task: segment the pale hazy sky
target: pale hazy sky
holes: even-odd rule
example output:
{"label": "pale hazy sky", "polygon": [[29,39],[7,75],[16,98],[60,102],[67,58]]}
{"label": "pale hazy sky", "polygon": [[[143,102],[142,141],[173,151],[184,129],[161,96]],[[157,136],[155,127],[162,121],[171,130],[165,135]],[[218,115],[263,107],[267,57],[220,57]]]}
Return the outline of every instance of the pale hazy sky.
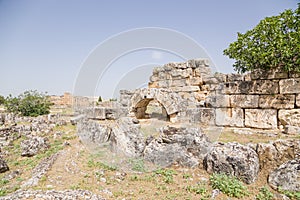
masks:
{"label": "pale hazy sky", "polygon": [[[267,16],[276,15],[286,9],[295,9],[300,0],[232,0],[222,1],[212,0],[208,1],[198,0],[177,1],[173,0],[153,0],[149,1],[135,0],[106,0],[46,0],[42,1],[34,0],[0,0],[0,94],[5,95],[11,94],[15,95],[29,89],[36,89],[40,91],[46,91],[52,94],[61,94],[65,91],[72,92],[80,67],[93,49],[102,42],[114,35],[127,30],[146,27],[160,27],[178,31],[192,38],[205,49],[219,71],[227,73],[233,71],[232,66],[233,61],[223,55],[223,50],[236,39],[236,32],[244,32],[252,28],[262,19]],[[152,66],[174,61],[180,61],[180,58],[170,54],[151,50],[139,51],[126,56],[111,65],[110,71],[99,82],[97,94],[109,98],[112,94],[117,84],[128,72],[134,68],[154,63]],[[146,73],[141,75],[147,77]]]}

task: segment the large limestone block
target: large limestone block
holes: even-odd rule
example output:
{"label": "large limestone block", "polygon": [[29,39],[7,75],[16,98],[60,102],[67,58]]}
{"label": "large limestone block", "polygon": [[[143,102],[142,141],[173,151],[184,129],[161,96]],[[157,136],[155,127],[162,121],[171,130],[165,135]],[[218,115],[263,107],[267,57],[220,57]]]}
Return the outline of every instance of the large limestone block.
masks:
{"label": "large limestone block", "polygon": [[248,127],[266,129],[277,129],[277,110],[273,109],[245,109],[245,126]]}
{"label": "large limestone block", "polygon": [[249,108],[258,108],[258,105],[259,95],[231,95],[230,98],[230,103],[231,107]]}
{"label": "large limestone block", "polygon": [[204,158],[206,154],[211,148],[212,144],[206,136],[205,134],[202,134],[201,130],[196,128],[178,128],[167,126],[169,127],[162,127],[160,136],[156,138],[150,137],[147,140],[147,144],[143,152],[144,159],[149,161],[161,167],[168,167],[177,164],[187,167],[197,167]]}
{"label": "large limestone block", "polygon": [[288,78],[288,73],[284,71],[281,69],[273,69],[265,70],[260,69],[253,71],[250,75],[252,80],[261,79],[281,79]]}
{"label": "large limestone block", "polygon": [[217,108],[216,111],[216,125],[219,126],[223,126],[240,127],[244,127],[244,113],[242,109],[238,108]]}
{"label": "large limestone block", "polygon": [[215,95],[211,96],[208,96],[205,102],[207,107],[219,108],[223,108],[230,107],[230,95]]}
{"label": "large limestone block", "polygon": [[300,95],[299,93],[296,97],[296,106],[299,107],[300,107]]}
{"label": "large limestone block", "polygon": [[227,74],[226,77],[227,78],[227,82],[242,81],[244,80],[244,76],[240,74],[236,74],[230,73],[232,74]]}
{"label": "large limestone block", "polygon": [[202,83],[202,78],[200,77],[192,77],[188,80],[187,81],[190,85],[197,86],[201,85]]}
{"label": "large limestone block", "polygon": [[244,81],[240,82],[239,87],[239,92],[243,94],[277,94],[278,92],[278,82],[269,80],[258,80],[254,81]]}
{"label": "large limestone block", "polygon": [[278,114],[278,118],[281,124],[285,126],[286,125],[296,126],[300,127],[300,109],[293,109],[289,110],[279,110]]}
{"label": "large limestone block", "polygon": [[279,90],[278,83],[278,81],[266,80],[257,80],[253,81],[240,81],[224,83],[220,84],[218,88],[218,91],[223,94],[277,94]]}
{"label": "large limestone block", "polygon": [[182,87],[188,85],[186,83],[186,79],[174,79],[170,81],[170,85],[168,86],[173,87]]}
{"label": "large limestone block", "polygon": [[289,94],[298,93],[299,95],[300,91],[300,78],[290,78],[292,79],[287,79],[281,80],[279,81],[280,93],[283,94]]}
{"label": "large limestone block", "polygon": [[259,160],[256,152],[251,148],[247,146],[242,145],[238,143],[216,143],[211,150],[207,155],[204,160],[204,165],[206,169],[209,173],[225,173],[239,178],[248,184],[253,183],[257,178],[259,170]]}
{"label": "large limestone block", "polygon": [[295,95],[285,95],[280,94],[276,95],[261,95],[259,98],[259,107],[264,108],[273,108],[277,109],[290,108],[294,108],[295,102]]}

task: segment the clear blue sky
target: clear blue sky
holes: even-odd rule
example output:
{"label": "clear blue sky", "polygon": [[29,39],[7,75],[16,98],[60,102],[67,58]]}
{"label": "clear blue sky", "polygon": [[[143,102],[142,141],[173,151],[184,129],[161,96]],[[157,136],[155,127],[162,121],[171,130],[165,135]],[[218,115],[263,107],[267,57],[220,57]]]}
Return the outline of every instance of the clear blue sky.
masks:
{"label": "clear blue sky", "polygon": [[[232,72],[233,61],[222,55],[223,50],[228,47],[229,43],[235,40],[237,32],[244,32],[252,28],[262,19],[267,16],[276,15],[286,9],[295,9],[300,1],[294,0],[232,0],[222,1],[212,0],[208,1],[198,0],[177,1],[173,0],[153,0],[149,1],[135,0],[112,0],[108,1],[94,0],[0,0],[0,94],[5,95],[11,94],[15,95],[29,89],[36,89],[40,91],[47,91],[51,94],[61,94],[65,91],[72,92],[75,80],[82,64],[89,54],[97,45],[113,35],[130,29],[146,27],[161,27],[175,30],[187,35],[203,46],[214,62],[218,70],[225,73]],[[180,60],[174,56],[168,55],[162,56],[152,51],[146,51],[141,54],[132,55],[115,64],[116,72],[120,66],[130,69],[135,65],[152,62],[159,64]],[[111,78],[103,78],[100,82],[102,89],[98,90],[97,94],[109,99],[111,89],[107,86],[118,81],[125,74],[117,74]]]}

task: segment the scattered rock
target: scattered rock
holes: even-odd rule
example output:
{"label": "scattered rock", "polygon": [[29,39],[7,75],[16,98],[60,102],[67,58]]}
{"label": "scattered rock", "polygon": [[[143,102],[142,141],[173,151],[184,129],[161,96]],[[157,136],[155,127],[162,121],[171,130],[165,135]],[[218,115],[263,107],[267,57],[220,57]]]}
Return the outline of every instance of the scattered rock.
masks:
{"label": "scattered rock", "polygon": [[211,146],[208,138],[202,133],[200,129],[196,128],[177,128],[168,126],[161,129],[161,134],[158,139],[153,139],[146,147],[144,151],[144,158],[149,161],[154,163],[162,167],[167,167],[177,163],[181,165],[181,166],[194,167],[198,166],[201,160],[203,160],[206,154],[209,150]]}
{"label": "scattered rock", "polygon": [[138,123],[137,125],[135,120],[129,117],[124,117],[117,120],[115,125],[112,128],[111,138],[110,138],[112,150],[115,152],[125,154],[126,156],[133,157],[140,157],[145,147],[145,144],[143,136],[141,131],[140,130],[140,126]]}
{"label": "scattered rock", "polygon": [[207,155],[204,160],[204,165],[206,169],[209,173],[225,173],[229,175],[232,175],[239,178],[248,184],[253,183],[256,179],[258,174],[259,168],[259,160],[257,155],[255,151],[249,147],[242,145],[238,143],[216,143],[211,150]]}
{"label": "scattered rock", "polygon": [[59,154],[60,153],[58,153],[51,155],[52,156],[46,158],[39,163],[33,170],[32,173],[32,177],[24,183],[22,184],[21,188],[23,188],[31,186],[36,186],[41,178],[51,167],[57,158]]}
{"label": "scattered rock", "polygon": [[260,143],[256,145],[255,146],[255,150],[258,155],[259,160],[260,164],[260,170],[266,170],[269,172],[285,162],[300,156],[300,140],[275,140],[277,141],[272,141],[268,143]]}
{"label": "scattered rock", "polygon": [[20,171],[18,170],[14,171],[13,171],[4,176],[4,178],[2,179],[9,180],[13,179],[19,175],[20,175]]}
{"label": "scattered rock", "polygon": [[0,173],[5,173],[3,172],[9,171],[9,168],[6,162],[0,157]]}
{"label": "scattered rock", "polygon": [[41,151],[43,151],[49,148],[48,140],[49,139],[36,136],[37,137],[33,137],[27,140],[22,141],[20,146],[21,146],[22,151],[21,156],[24,156],[29,157],[33,156],[37,154]]}
{"label": "scattered rock", "polygon": [[291,160],[283,164],[277,168],[277,169],[270,173],[268,180],[269,184],[273,189],[278,190],[279,188],[283,190],[299,192],[300,190],[300,159],[294,159],[296,160]]}
{"label": "scattered rock", "polygon": [[89,191],[85,190],[67,190],[61,191],[49,190],[45,191],[37,190],[19,190],[5,197],[1,197],[2,200],[9,200],[13,199],[20,200],[25,200],[30,199],[35,200],[46,199],[44,200],[61,199],[68,199],[89,200],[105,200],[101,196],[94,194]]}
{"label": "scattered rock", "polygon": [[87,119],[80,121],[77,125],[77,133],[79,137],[80,140],[89,146],[98,146],[101,144],[109,141],[111,133],[111,128],[107,125],[102,125],[97,122],[98,121],[88,120]]}

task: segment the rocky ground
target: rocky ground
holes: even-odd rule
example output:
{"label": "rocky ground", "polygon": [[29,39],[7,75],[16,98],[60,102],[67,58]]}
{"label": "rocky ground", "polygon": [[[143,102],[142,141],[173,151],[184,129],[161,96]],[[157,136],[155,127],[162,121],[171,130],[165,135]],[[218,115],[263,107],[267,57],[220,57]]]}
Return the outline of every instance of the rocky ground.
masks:
{"label": "rocky ground", "polygon": [[[224,172],[235,175],[244,182],[234,183],[235,188],[242,184],[242,189],[246,195],[241,199],[295,199],[299,199],[299,192],[282,192],[291,189],[299,191],[300,164],[297,156],[299,152],[299,136],[280,134],[272,132],[262,134],[246,129],[239,130],[231,129],[218,129],[208,128],[202,132],[207,135],[209,140],[218,141],[212,144],[208,155],[199,153],[203,151],[203,145],[198,149],[196,143],[207,144],[203,136],[199,131],[178,125],[173,128],[155,129],[169,124],[164,121],[156,119],[143,120],[139,122],[144,139],[153,137],[143,147],[143,152],[140,158],[127,158],[119,151],[111,152],[110,135],[104,136],[94,135],[94,140],[103,142],[100,146],[92,144],[88,145],[77,136],[76,127],[70,123],[69,117],[57,115],[34,118],[17,118],[7,114],[4,121],[0,127],[0,173],[0,199],[234,199],[236,191],[222,192],[215,185],[222,182],[214,177],[213,172]],[[141,144],[129,146],[136,154],[140,153]],[[276,188],[284,182],[290,186],[279,192]],[[122,134],[114,134],[116,140],[120,137],[126,141]],[[126,143],[118,143],[119,147],[114,146],[114,150],[119,149]],[[189,140],[190,136],[197,138],[197,142]],[[114,122],[105,121],[100,125],[106,125]],[[117,126],[112,132],[120,133]],[[140,141],[136,135],[133,140]],[[165,152],[169,152],[168,156],[163,156]],[[159,167],[162,163],[166,168]],[[295,180],[290,184],[290,180]],[[180,150],[181,154],[177,154]]]}

